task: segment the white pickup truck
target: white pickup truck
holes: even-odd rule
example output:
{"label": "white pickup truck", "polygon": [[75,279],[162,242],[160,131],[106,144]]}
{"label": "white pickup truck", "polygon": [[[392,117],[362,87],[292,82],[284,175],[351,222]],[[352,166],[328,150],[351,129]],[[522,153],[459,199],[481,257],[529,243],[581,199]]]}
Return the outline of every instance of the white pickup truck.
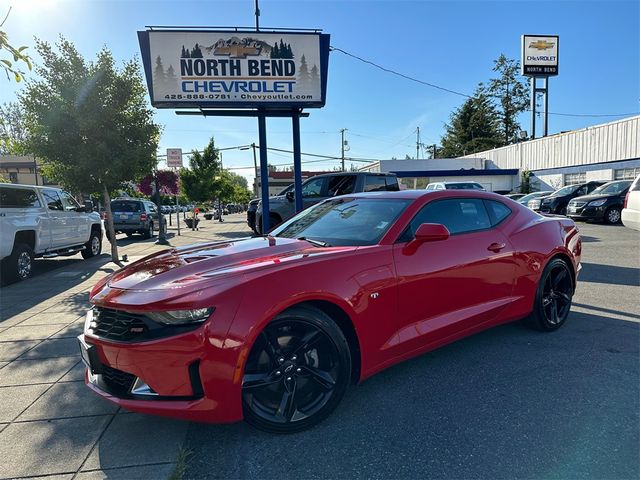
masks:
{"label": "white pickup truck", "polygon": [[94,212],[90,201],[83,206],[79,205],[71,195],[64,191],[56,188],[0,183],[0,255],[2,283],[9,283],[28,278],[32,272],[33,258],[40,257],[68,256],[80,252],[85,259],[101,254],[103,230],[100,215]]}

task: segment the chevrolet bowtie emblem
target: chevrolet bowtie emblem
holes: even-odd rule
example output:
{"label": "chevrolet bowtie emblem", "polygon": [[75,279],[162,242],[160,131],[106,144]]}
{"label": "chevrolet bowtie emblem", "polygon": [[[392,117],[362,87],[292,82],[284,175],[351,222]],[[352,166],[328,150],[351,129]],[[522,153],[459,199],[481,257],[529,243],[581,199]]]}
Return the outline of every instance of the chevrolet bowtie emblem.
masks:
{"label": "chevrolet bowtie emblem", "polygon": [[221,47],[216,47],[214,51],[214,55],[228,55],[232,58],[246,58],[247,55],[257,55],[261,52],[258,48],[245,46],[241,45],[231,45],[227,46]]}
{"label": "chevrolet bowtie emblem", "polygon": [[530,43],[529,48],[534,48],[540,50],[544,50],[552,48],[554,45],[554,43],[543,40],[537,40],[539,41],[532,42]]}

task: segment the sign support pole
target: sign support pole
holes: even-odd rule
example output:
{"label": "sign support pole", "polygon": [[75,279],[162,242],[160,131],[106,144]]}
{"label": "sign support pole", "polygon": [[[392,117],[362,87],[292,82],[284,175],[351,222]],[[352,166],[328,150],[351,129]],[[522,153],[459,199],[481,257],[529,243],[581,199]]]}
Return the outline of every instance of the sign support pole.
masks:
{"label": "sign support pole", "polygon": [[548,134],[548,91],[549,77],[544,77],[544,106],[543,129],[543,137],[546,137]]}
{"label": "sign support pole", "polygon": [[264,112],[259,112],[258,115],[259,145],[260,165],[261,186],[262,218],[262,234],[266,235],[270,229],[269,209],[269,199],[268,166],[267,149],[266,118]]}
{"label": "sign support pole", "polygon": [[530,77],[531,81],[530,107],[531,115],[531,139],[536,139],[536,130],[535,126],[536,120],[536,77]]}
{"label": "sign support pole", "polygon": [[300,135],[300,116],[298,111],[292,113],[293,146],[294,179],[295,205],[296,214],[297,213],[303,210],[302,192],[301,190],[302,186],[301,158]]}

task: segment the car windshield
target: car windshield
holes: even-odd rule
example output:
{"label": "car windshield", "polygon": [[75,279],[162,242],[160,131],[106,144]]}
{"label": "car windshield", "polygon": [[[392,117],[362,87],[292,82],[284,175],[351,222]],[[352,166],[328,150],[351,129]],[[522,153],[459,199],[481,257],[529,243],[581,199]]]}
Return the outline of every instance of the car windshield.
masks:
{"label": "car windshield", "polygon": [[591,194],[595,195],[600,194],[613,194],[622,192],[630,187],[632,181],[622,181],[620,182],[613,182],[605,184],[595,189]]}
{"label": "car windshield", "polygon": [[141,212],[141,203],[136,201],[115,201],[111,203],[111,208],[113,212],[131,212],[129,213]]}
{"label": "car windshield", "polygon": [[410,202],[411,200],[374,198],[336,198],[321,203],[303,211],[272,232],[275,237],[296,238],[304,238],[315,243],[320,242],[328,246],[359,246],[376,244],[382,237]]}
{"label": "car windshield", "polygon": [[552,196],[562,196],[571,194],[575,192],[581,185],[570,185],[562,188],[554,192],[553,192]]}
{"label": "car windshield", "polygon": [[482,188],[483,187],[479,184],[475,183],[448,183],[450,184],[445,184],[447,190],[448,189],[474,189],[481,190]]}

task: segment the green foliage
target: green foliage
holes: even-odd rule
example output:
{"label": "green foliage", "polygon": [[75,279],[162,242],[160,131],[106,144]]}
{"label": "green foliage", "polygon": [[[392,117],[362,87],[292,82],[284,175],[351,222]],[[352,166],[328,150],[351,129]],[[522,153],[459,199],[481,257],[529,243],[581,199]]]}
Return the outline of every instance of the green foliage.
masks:
{"label": "green foliage", "polygon": [[2,173],[0,173],[0,183],[11,183],[9,178],[7,177]]}
{"label": "green foliage", "polygon": [[520,193],[522,193],[526,194],[531,193],[531,171],[527,170],[522,170],[521,174]]}
{"label": "green foliage", "polygon": [[13,102],[0,105],[0,155],[25,155],[29,153],[27,146],[28,134],[25,122],[25,114],[20,104]]}
{"label": "green foliage", "polygon": [[529,90],[526,83],[522,81],[520,74],[520,63],[516,60],[507,58],[503,53],[494,62],[493,71],[499,73],[499,77],[490,79],[486,89],[481,83],[481,88],[490,97],[494,99],[500,121],[500,128],[503,145],[519,142],[520,125],[517,121],[517,115],[526,110],[529,104]]}
{"label": "green foliage", "polygon": [[192,202],[204,202],[212,200],[217,192],[216,177],[220,175],[219,151],[215,148],[215,143],[212,137],[202,153],[193,149],[190,159],[190,169],[184,168],[180,170],[180,180],[181,188],[187,198]]}
{"label": "green foliage", "polygon": [[24,72],[20,69],[19,64],[25,64],[30,72],[32,69],[32,65],[30,57],[24,52],[28,47],[24,46],[14,47],[10,44],[7,33],[1,29],[9,16],[11,9],[10,7],[4,19],[0,25],[0,52],[9,54],[10,59],[4,58],[0,58],[0,66],[4,70],[8,80],[10,80],[12,75],[16,82],[20,82],[24,77]]}
{"label": "green foliage", "polygon": [[446,131],[441,140],[442,147],[438,151],[439,157],[455,157],[493,148],[502,145],[501,141],[497,115],[495,109],[483,90],[479,88],[473,97],[466,100],[463,105],[452,113],[449,124],[445,124]]}
{"label": "green foliage", "polygon": [[35,69],[40,79],[29,81],[19,100],[25,109],[30,137],[28,142],[29,150],[44,161],[44,175],[75,191],[91,192],[114,191],[126,181],[134,181],[151,172],[156,164],[156,150],[161,128],[153,120],[153,111],[147,106],[145,85],[142,79],[138,62],[134,60],[126,62],[121,69],[116,68],[111,52],[105,48],[99,52],[95,61],[87,62],[72,43],[61,37],[55,49],[48,43],[36,39],[37,49],[44,62]]}

